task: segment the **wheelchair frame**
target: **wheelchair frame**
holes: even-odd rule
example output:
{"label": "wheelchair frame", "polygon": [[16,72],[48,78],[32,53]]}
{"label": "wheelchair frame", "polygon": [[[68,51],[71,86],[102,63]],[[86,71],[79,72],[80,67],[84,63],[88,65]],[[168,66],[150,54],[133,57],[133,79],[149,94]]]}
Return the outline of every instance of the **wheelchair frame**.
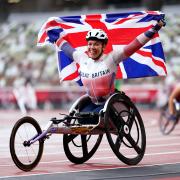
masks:
{"label": "wheelchair frame", "polygon": [[[69,114],[60,119],[54,118],[51,119],[42,131],[38,122],[34,118],[27,116],[22,118],[16,122],[11,133],[10,140],[10,150],[11,156],[13,160],[17,167],[24,171],[29,171],[36,167],[40,160],[43,152],[44,142],[47,139],[53,134],[63,134],[63,143],[64,151],[68,159],[73,163],[77,164],[81,164],[85,162],[91,158],[94,154],[98,148],[100,144],[104,134],[106,134],[108,141],[110,146],[117,158],[123,162],[128,165],[135,165],[139,163],[142,159],[144,155],[146,147],[146,135],[144,125],[140,114],[138,110],[134,104],[126,94],[122,92],[116,92],[108,98],[105,104],[103,109],[98,113],[99,119],[98,124],[92,124],[82,125],[78,123],[78,119],[84,118],[97,115],[91,112],[85,113],[78,112],[78,105],[85,100],[89,96],[84,95],[77,99],[70,109]],[[24,163],[25,157],[21,158],[21,155],[16,154],[18,153],[16,146],[17,135],[21,128],[24,133],[23,126],[26,124],[31,126],[37,134],[32,133],[30,138],[25,137],[25,139],[19,138],[22,141],[20,145],[25,149],[25,153],[27,150],[34,151],[37,147],[37,153],[33,160],[29,161],[33,153],[31,151],[31,155],[26,154],[28,160]],[[82,153],[78,154],[79,155],[75,154],[74,148],[81,148]],[[132,151],[136,155],[126,155]],[[89,142],[92,140],[93,141],[93,145]],[[79,140],[76,143],[76,139],[81,139]],[[29,133],[30,128],[28,128]],[[37,145],[34,147],[35,143]]]}

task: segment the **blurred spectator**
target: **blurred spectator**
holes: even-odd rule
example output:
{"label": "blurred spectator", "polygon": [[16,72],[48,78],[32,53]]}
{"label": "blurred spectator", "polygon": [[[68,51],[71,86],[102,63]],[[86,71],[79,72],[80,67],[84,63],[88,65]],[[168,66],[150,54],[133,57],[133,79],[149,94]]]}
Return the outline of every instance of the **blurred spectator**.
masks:
{"label": "blurred spectator", "polygon": [[159,12],[162,8],[164,0],[157,0],[159,1],[155,0],[142,0],[142,4],[146,9],[151,11],[155,11],[159,10]]}
{"label": "blurred spectator", "polygon": [[[8,86],[12,86],[18,78],[20,78],[26,74],[31,74],[35,86],[59,86],[59,79],[56,58],[54,50],[48,47],[37,48],[36,44],[37,36],[39,30],[42,25],[42,21],[37,21],[33,23],[16,22],[12,21],[10,22],[6,22],[0,25],[1,36],[0,37],[0,86],[3,87]],[[180,58],[180,53],[179,49],[180,43],[180,14],[166,14],[167,20],[167,26],[160,32],[160,36],[162,41],[166,59],[167,65],[171,63],[170,67],[173,68],[177,72],[178,70],[180,75],[180,63],[178,63]],[[141,78],[139,79],[133,79],[125,80],[129,83],[152,83],[159,81],[159,78]],[[69,82],[69,86],[74,86],[76,83]],[[67,86],[63,82],[61,86]]]}
{"label": "blurred spectator", "polygon": [[37,108],[37,100],[35,91],[32,85],[31,80],[30,78],[26,78],[23,84],[19,85],[20,84],[15,84],[15,87],[13,91],[15,97],[20,110],[23,115],[29,114],[28,113],[32,110],[38,109]]}
{"label": "blurred spectator", "polygon": [[8,0],[0,0],[0,23],[6,21],[8,17],[9,13],[9,7]]}
{"label": "blurred spectator", "polygon": [[180,82],[179,84],[177,83],[170,95],[169,97],[168,106],[169,114],[169,118],[167,119],[172,120],[176,120],[177,118],[176,110],[175,105],[176,101],[178,105],[180,102]]}

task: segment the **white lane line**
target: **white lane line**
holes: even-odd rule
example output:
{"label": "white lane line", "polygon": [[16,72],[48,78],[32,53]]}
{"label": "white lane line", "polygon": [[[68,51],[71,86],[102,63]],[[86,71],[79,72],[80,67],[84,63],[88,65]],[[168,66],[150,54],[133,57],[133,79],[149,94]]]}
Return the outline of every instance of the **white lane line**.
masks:
{"label": "white lane line", "polygon": [[[145,153],[144,157],[145,156],[150,156],[165,155],[176,154],[180,154],[180,151],[173,151],[171,152],[164,152],[150,153]],[[42,161],[38,163],[40,164],[47,164],[58,163],[71,162],[68,160],[61,160],[57,161]],[[116,157],[114,156],[106,156],[108,157],[103,157],[103,161],[105,159],[113,159]],[[5,167],[16,166],[13,164],[9,164],[5,165],[0,165],[0,167]],[[102,160],[102,157],[96,157],[91,160]],[[131,156],[135,156],[133,155],[128,155]]]}
{"label": "white lane line", "polygon": [[140,165],[130,166],[126,166],[122,167],[124,166],[113,168],[114,167],[101,169],[96,168],[98,169],[81,170],[68,171],[64,172],[60,171],[58,172],[44,173],[32,174],[24,175],[8,176],[1,176],[0,179],[7,178],[25,177],[35,176],[48,175],[63,174],[72,173],[83,172],[98,171],[108,170],[115,169],[120,169],[118,168],[125,169],[137,168],[148,167],[158,166],[171,165],[175,165],[180,163],[180,162],[175,162],[173,163],[165,163],[161,164],[161,163],[145,165]]}
{"label": "white lane line", "polygon": [[[180,146],[180,143],[169,143],[165,144],[154,144],[148,145],[148,143],[146,147],[148,148],[152,148],[167,147],[171,147],[169,146],[173,147],[176,146]],[[59,151],[51,153],[46,152],[48,153],[43,153],[43,156],[56,155],[60,155],[64,154],[65,155],[64,151],[61,152]],[[100,148],[99,147],[98,152],[108,151],[112,151],[111,150],[110,146],[109,148]],[[10,154],[9,156],[5,156],[1,157],[0,158],[1,159],[11,158]],[[72,152],[76,153],[81,153],[81,151],[76,151],[78,150]],[[123,151],[125,148],[122,148]],[[20,156],[23,157],[23,155]],[[47,148],[50,149],[52,148]]]}

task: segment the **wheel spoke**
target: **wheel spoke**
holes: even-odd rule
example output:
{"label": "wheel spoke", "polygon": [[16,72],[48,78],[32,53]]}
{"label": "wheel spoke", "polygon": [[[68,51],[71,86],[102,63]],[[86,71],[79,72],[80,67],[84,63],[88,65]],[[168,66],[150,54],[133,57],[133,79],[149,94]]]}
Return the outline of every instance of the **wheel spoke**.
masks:
{"label": "wheel spoke", "polygon": [[87,155],[88,153],[88,149],[87,144],[86,135],[81,135],[82,147],[83,152],[83,156]]}
{"label": "wheel spoke", "polygon": [[134,118],[134,112],[131,112],[132,111],[134,110],[131,110],[129,114],[127,122],[127,124],[129,128],[130,131],[132,127],[133,126]]}
{"label": "wheel spoke", "polygon": [[118,129],[122,126],[123,126],[125,122],[124,121],[122,117],[120,116],[119,115],[118,111],[116,110],[117,109],[112,106],[110,110],[110,116],[113,123]]}
{"label": "wheel spoke", "polygon": [[[69,143],[69,135],[65,134],[63,139],[64,151],[68,159],[72,162],[76,164],[81,164],[85,162],[91,158],[94,154],[98,148],[102,139],[103,135],[92,135],[90,136],[86,135],[82,135],[78,134],[78,135],[74,141],[71,137],[72,141],[72,143]],[[79,153],[80,152],[82,153]]]}
{"label": "wheel spoke", "polygon": [[122,143],[122,139],[123,137],[119,135],[118,135],[116,139],[115,145],[117,149],[118,150],[119,150]]}
{"label": "wheel spoke", "polygon": [[134,140],[130,134],[126,135],[125,136],[127,140],[128,140],[131,145],[135,150],[139,155],[142,151],[140,147],[138,145]]}

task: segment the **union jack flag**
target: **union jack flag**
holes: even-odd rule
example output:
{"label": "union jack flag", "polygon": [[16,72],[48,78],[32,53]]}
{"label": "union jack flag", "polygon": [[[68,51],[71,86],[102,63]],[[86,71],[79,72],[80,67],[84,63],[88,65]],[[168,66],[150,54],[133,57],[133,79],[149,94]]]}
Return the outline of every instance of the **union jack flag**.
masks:
{"label": "union jack flag", "polygon": [[[139,12],[118,13],[108,14],[92,14],[76,16],[52,17],[47,20],[42,27],[39,33],[38,38],[38,45],[50,44],[54,44],[58,38],[62,38],[69,42],[74,48],[86,51],[87,43],[85,37],[88,31],[93,28],[97,28],[102,29],[108,34],[109,40],[106,48],[104,53],[108,53],[118,46],[122,47],[128,44],[133,40],[140,34],[146,31],[154,24],[165,15],[163,13],[156,11],[143,11]],[[167,74],[164,54],[161,42],[158,33],[148,43],[130,57],[124,61],[119,64],[119,69],[117,74],[117,78],[119,79],[136,78],[154,76],[164,76]],[[60,74],[60,80],[75,80],[80,85],[82,85],[78,71],[79,65],[72,61],[73,60],[66,56],[63,51],[58,51],[58,67]]]}

